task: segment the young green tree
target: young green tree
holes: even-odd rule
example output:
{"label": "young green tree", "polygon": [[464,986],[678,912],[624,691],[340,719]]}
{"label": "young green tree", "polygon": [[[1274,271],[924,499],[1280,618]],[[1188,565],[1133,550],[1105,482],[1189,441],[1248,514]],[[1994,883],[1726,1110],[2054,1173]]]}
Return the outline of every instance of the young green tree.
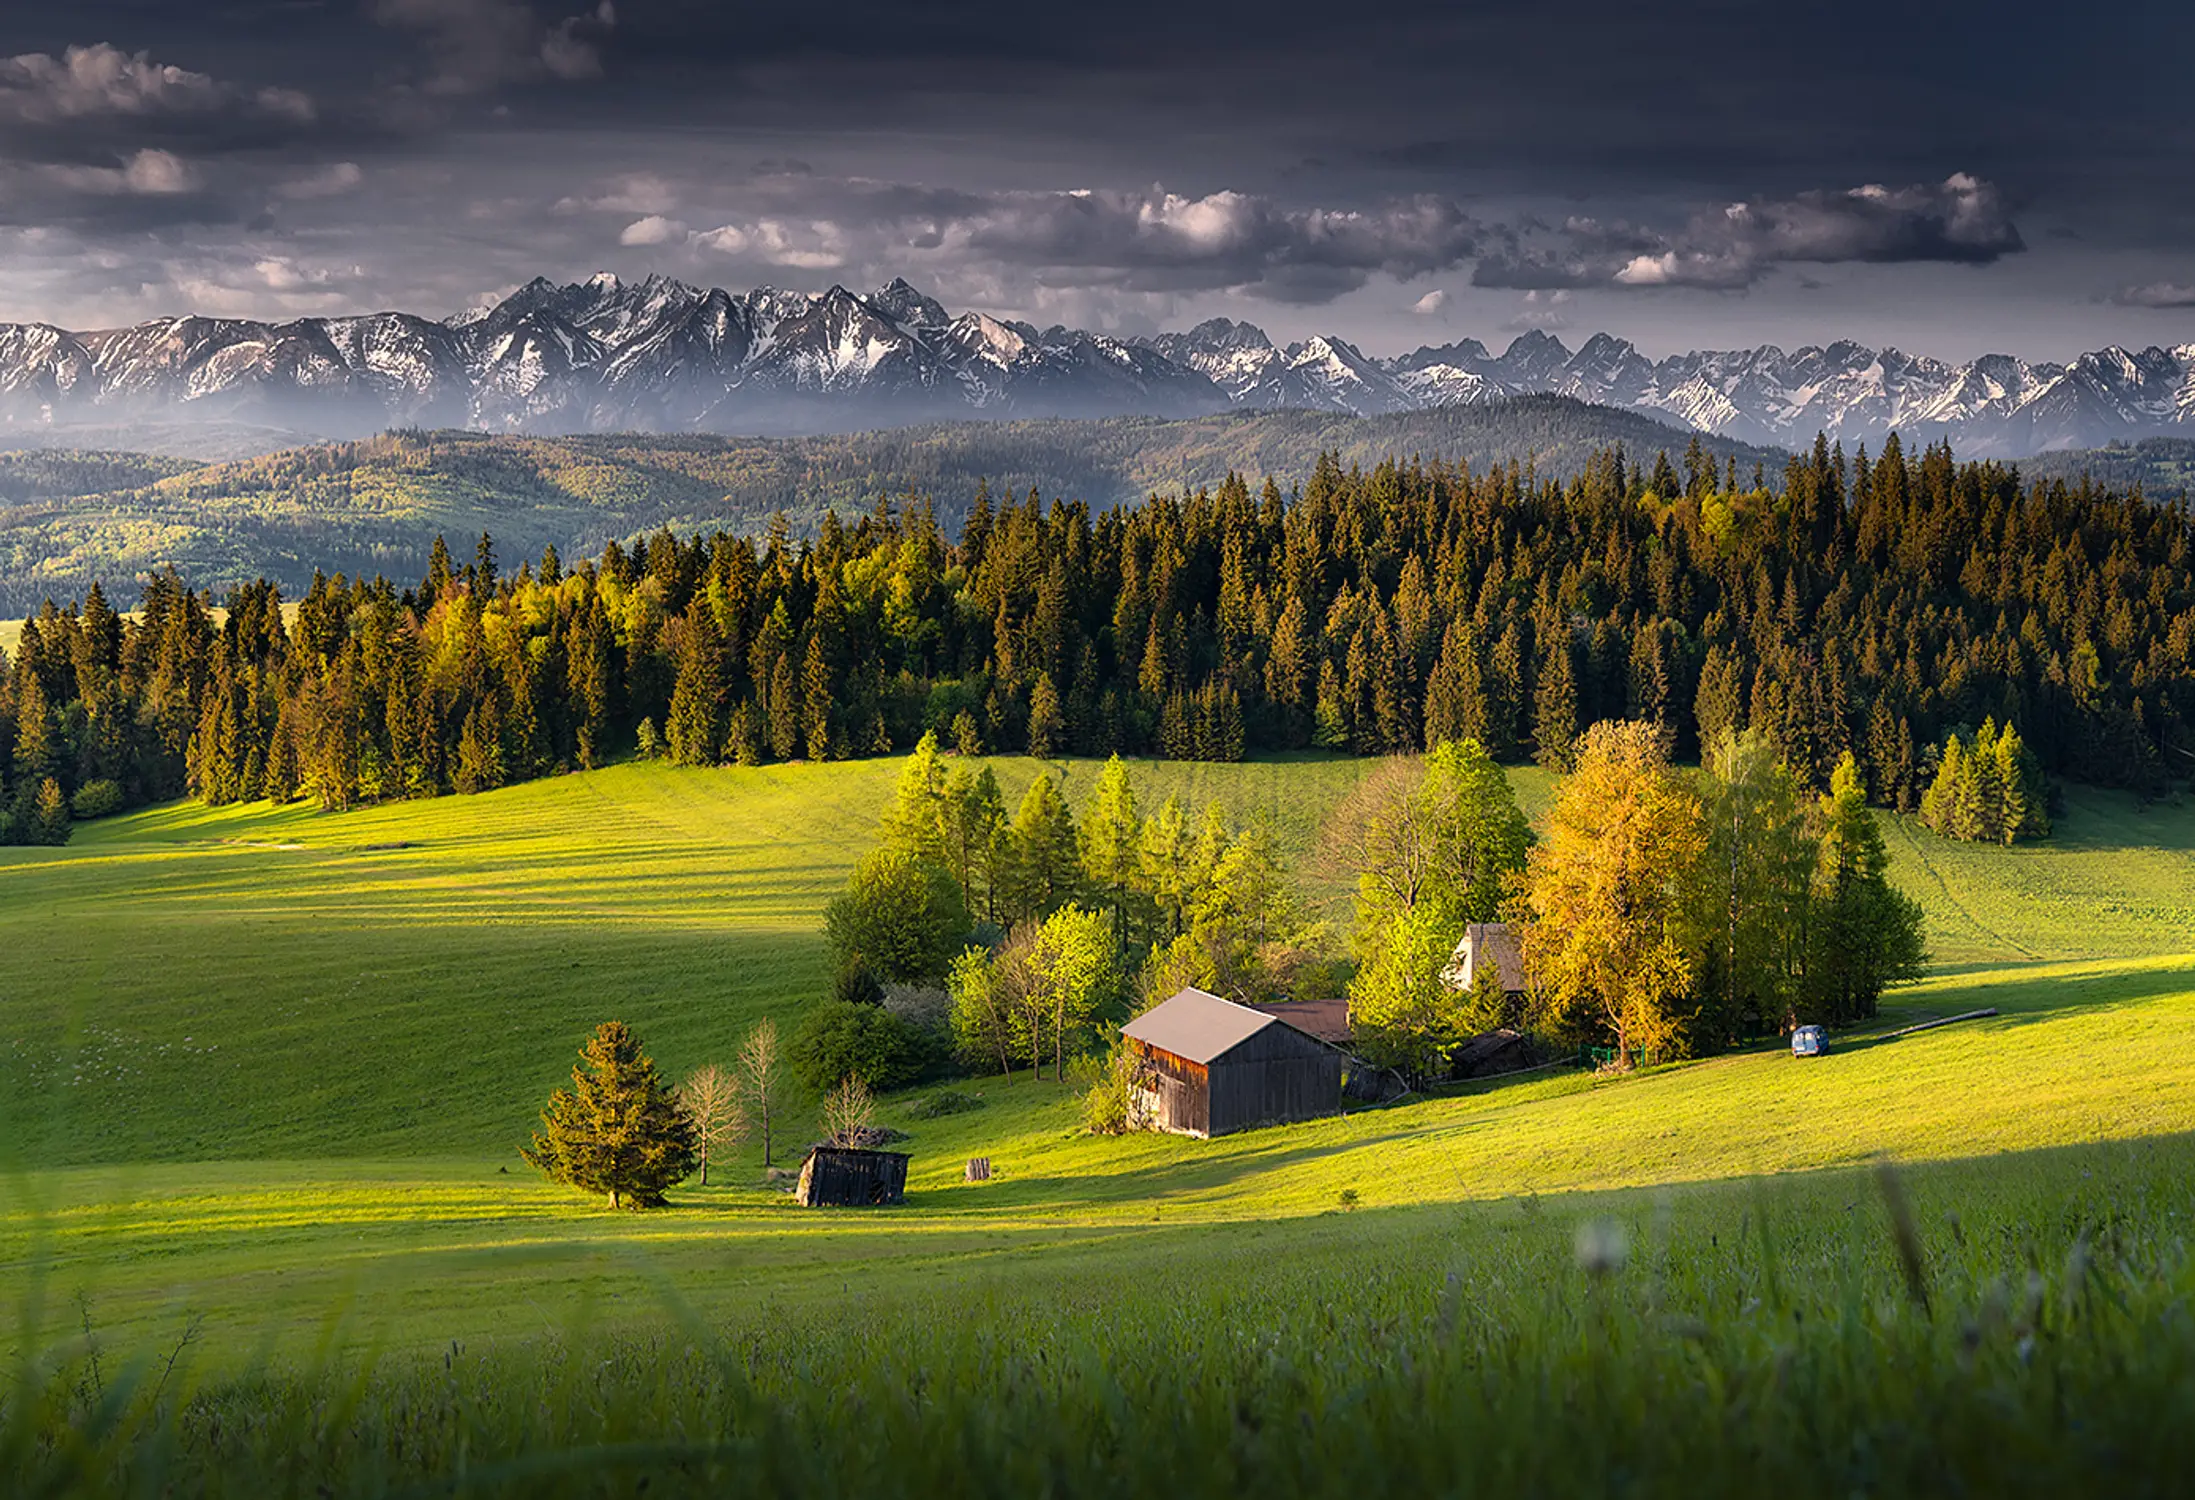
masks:
{"label": "young green tree", "polygon": [[1048,916],[1078,895],[1082,878],[1079,839],[1073,815],[1053,775],[1041,774],[1033,781],[1018,809],[1009,832],[1009,862],[1002,911],[1012,922]]}
{"label": "young green tree", "polygon": [[947,815],[949,780],[934,731],[923,735],[901,769],[892,800],[884,813],[880,834],[883,846],[924,859],[943,859],[946,855],[945,821]]}
{"label": "young green tree", "polygon": [[970,923],[962,893],[945,867],[892,846],[873,851],[856,866],[843,890],[826,908],[825,933],[841,966],[858,961],[882,982],[935,983],[943,979],[950,961],[969,935]]}
{"label": "young green tree", "polygon": [[1711,748],[1704,780],[1705,848],[1691,892],[1693,943],[1700,960],[1693,987],[1700,1006],[1699,1041],[1725,1041],[1761,1027],[1781,1027],[1791,1012],[1805,959],[1805,939],[1814,850],[1805,830],[1796,781],[1761,731],[1725,732]]}
{"label": "young green tree", "polygon": [[1505,774],[1476,741],[1440,743],[1420,761],[1395,758],[1371,772],[1328,820],[1322,836],[1323,857],[1330,869],[1355,876],[1357,887],[1357,939],[1360,953],[1368,956],[1386,946],[1386,926],[1406,913],[1428,909],[1436,925],[1450,934],[1451,949],[1469,923],[1494,920],[1526,857],[1531,835]]}
{"label": "young green tree", "polygon": [[1141,917],[1143,874],[1142,851],[1143,823],[1138,811],[1132,779],[1126,764],[1115,754],[1102,768],[1084,816],[1081,831],[1083,872],[1088,890],[1107,908],[1113,921],[1117,944],[1125,951],[1133,931],[1146,924],[1132,919]]}
{"label": "young green tree", "polygon": [[1349,986],[1349,1012],[1353,1044],[1369,1062],[1396,1069],[1418,1084],[1446,1075],[1453,1049],[1473,1034],[1469,1027],[1470,998],[1453,991],[1441,977],[1455,946],[1439,911],[1428,905],[1403,911],[1385,925]]}
{"label": "young green tree", "polygon": [[1005,825],[1001,791],[994,772],[988,765],[971,774],[965,767],[951,773],[943,798],[942,857],[963,891],[971,915],[981,912],[986,920],[996,920],[996,859]]}
{"label": "young green tree", "polygon": [[1603,720],[1580,738],[1576,766],[1558,790],[1545,837],[1528,856],[1522,896],[1524,962],[1533,979],[1538,1025],[1552,1032],[1597,1032],[1613,1041],[1626,1067],[1634,1049],[1665,1053],[1680,1046],[1694,961],[1684,942],[1684,898],[1706,843],[1697,793],[1668,764],[1657,725]]}
{"label": "young green tree", "polygon": [[696,1161],[695,1124],[675,1092],[666,1085],[634,1032],[621,1021],[603,1022],[581,1051],[571,1091],[557,1090],[542,1115],[542,1127],[520,1154],[552,1180],[607,1197],[612,1208],[661,1206],[667,1188],[691,1175]]}
{"label": "young green tree", "polygon": [[1185,810],[1178,795],[1173,795],[1145,823],[1140,840],[1141,881],[1158,905],[1161,921],[1158,937],[1163,942],[1179,936],[1186,928],[1188,904],[1193,894],[1189,879],[1191,857]]}
{"label": "young green tree", "polygon": [[1875,1015],[1883,988],[1920,977],[1926,965],[1921,908],[1887,881],[1888,856],[1867,800],[1856,761],[1848,751],[1833,771],[1830,791],[1819,803],[1817,815],[1821,833],[1813,874],[1806,971],[1800,994],[1800,1019],[1844,1025]]}
{"label": "young green tree", "polygon": [[987,1065],[995,1059],[999,1074],[1010,1075],[1015,1034],[1012,1001],[999,983],[995,956],[981,947],[970,947],[955,959],[946,982],[951,999],[949,1023],[956,1054],[967,1066]]}

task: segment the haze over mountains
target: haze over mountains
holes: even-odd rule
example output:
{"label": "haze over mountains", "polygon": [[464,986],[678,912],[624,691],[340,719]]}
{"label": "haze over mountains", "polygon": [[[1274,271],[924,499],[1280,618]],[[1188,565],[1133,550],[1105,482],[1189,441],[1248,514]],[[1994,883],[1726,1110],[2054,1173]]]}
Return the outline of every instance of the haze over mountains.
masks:
{"label": "haze over mountains", "polygon": [[632,284],[606,274],[562,287],[540,278],[497,303],[447,320],[397,312],[279,323],[183,316],[94,333],[37,324],[0,325],[0,442],[55,441],[82,427],[185,421],[260,423],[314,436],[355,436],[399,425],[552,434],[631,430],[767,434],[842,432],[961,418],[1196,416],[1235,410],[1287,410],[1373,415],[1475,405],[1549,392],[1745,442],[1796,447],[1820,431],[1847,443],[1950,438],[1963,456],[2017,456],[2195,431],[2195,346],[2100,349],[2062,365],[1993,354],[1962,365],[1844,342],[1786,352],[1773,346],[1646,358],[1626,341],[1598,333],[1574,350],[1546,332],[1525,333],[1497,355],[1475,338],[1381,360],[1332,335],[1278,347],[1257,326],[1216,318],[1187,331],[1131,339],[950,311],[901,279],[863,296],[838,287],[813,295],[764,288],[742,295],[656,277]]}

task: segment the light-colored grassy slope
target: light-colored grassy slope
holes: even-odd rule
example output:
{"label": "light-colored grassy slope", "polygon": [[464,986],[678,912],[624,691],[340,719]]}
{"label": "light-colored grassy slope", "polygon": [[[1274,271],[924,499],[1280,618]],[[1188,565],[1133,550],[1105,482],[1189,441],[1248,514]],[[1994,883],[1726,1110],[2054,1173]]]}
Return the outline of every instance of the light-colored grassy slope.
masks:
{"label": "light-colored grassy slope", "polygon": [[[298,807],[219,810],[182,803],[83,828],[67,849],[0,851],[0,1118],[34,1162],[493,1151],[565,1071],[579,1037],[611,1015],[633,1023],[672,1071],[728,1055],[747,1026],[765,1014],[790,1025],[827,985],[820,910],[873,836],[899,766],[881,761],[702,772],[641,763],[466,797],[324,815]],[[1363,772],[1360,761],[1310,760],[1283,764],[1138,767],[1147,795],[1220,800],[1237,819],[1267,819],[1292,849],[1307,848],[1322,812]],[[1035,774],[1033,761],[996,763],[1011,800]],[[1070,793],[1087,790],[1094,767],[1066,766]]]}
{"label": "light-colored grassy slope", "polygon": [[[671,1211],[617,1215],[539,1182],[506,1155],[463,1161],[238,1162],[77,1169],[0,1179],[0,1267],[44,1267],[55,1287],[87,1293],[116,1339],[170,1337],[183,1312],[207,1316],[215,1344],[237,1352],[264,1337],[299,1349],[334,1309],[349,1308],[352,1336],[405,1348],[560,1328],[588,1307],[599,1321],[655,1316],[658,1282],[717,1317],[747,1317],[757,1300],[803,1307],[857,1288],[878,1298],[965,1277],[1054,1278],[1068,1286],[1087,1264],[1151,1276],[1178,1273],[1184,1231],[1238,1245],[1264,1235],[1284,1259],[1353,1193],[1372,1255],[1389,1209],[1422,1232],[1427,1214],[1452,1213],[1461,1236],[1543,1194],[1565,1228],[1590,1208],[1566,1195],[1656,1187],[1692,1197],[1715,1182],[1849,1167],[1886,1152],[1908,1162],[2001,1160],[2008,1186],[2030,1171],[2022,1154],[2059,1146],[2171,1139],[2195,1118],[2195,1061],[2179,1043],[2195,1022],[2195,959],[1963,975],[1910,995],[1906,1014],[1998,1004],[2005,1016],[1885,1042],[1847,1041],[1822,1061],[1801,1064],[1773,1050],[1611,1082],[1571,1075],[1518,1082],[1212,1142],[1150,1137],[1095,1139],[1074,1133],[1074,1099],[1050,1082],[983,1082],[984,1108],[933,1122],[886,1110],[911,1132],[910,1204],[887,1214],[803,1212],[735,1168],[732,1186],[681,1189]],[[963,1159],[991,1157],[999,1177],[980,1187],[958,1181]]]}
{"label": "light-colored grassy slope", "polygon": [[[89,1289],[105,1326],[149,1332],[195,1310],[234,1348],[269,1330],[295,1341],[348,1294],[363,1323],[402,1345],[557,1326],[585,1301],[613,1322],[650,1301],[657,1276],[714,1310],[984,1275],[1067,1279],[1085,1255],[1132,1274],[1160,1274],[1187,1233],[1272,1237],[1275,1255],[1338,1229],[1522,1195],[1692,1183],[1847,1165],[1881,1150],[1919,1161],[2170,1135],[2195,1123],[2195,1061],[2181,1044],[2195,1018],[2195,817],[2102,794],[2075,794],[2053,846],[2011,851],[1950,846],[1900,825],[1890,832],[1900,880],[1923,900],[1945,974],[1893,1000],[1899,1018],[1997,1004],[2005,1016],[1796,1063],[1771,1049],[1609,1083],[1557,1074],[1219,1142],[1077,1136],[1074,1102],[1052,1083],[981,1081],[985,1109],[909,1127],[915,1160],[911,1206],[887,1216],[801,1214],[753,1182],[754,1150],[732,1166],[733,1186],[683,1190],[675,1212],[616,1217],[533,1180],[511,1151],[587,1026],[613,1012],[634,1021],[672,1072],[725,1052],[755,1015],[795,1016],[823,984],[819,906],[869,839],[895,764],[703,772],[640,764],[462,799],[322,816],[302,810],[164,808],[89,828],[65,851],[0,851],[0,1147],[20,1170],[0,1179],[0,1278],[50,1264],[57,1287]],[[1363,767],[1315,761],[1240,767],[1139,766],[1149,800],[1177,788],[1271,820],[1296,850]],[[980,1189],[957,1183],[962,1159],[989,1154],[1002,1175]],[[1347,1189],[1378,1213],[1326,1220]],[[1545,778],[1521,772],[1522,799],[1543,806]],[[1034,767],[999,762],[1012,796]]]}
{"label": "light-colored grassy slope", "polygon": [[1938,964],[2145,955],[2195,951],[2195,812],[2181,799],[2145,807],[2125,794],[2068,786],[2065,811],[2050,841],[2005,848],[1943,840],[1906,817],[1882,819],[1898,882],[1927,910],[1931,946]]}

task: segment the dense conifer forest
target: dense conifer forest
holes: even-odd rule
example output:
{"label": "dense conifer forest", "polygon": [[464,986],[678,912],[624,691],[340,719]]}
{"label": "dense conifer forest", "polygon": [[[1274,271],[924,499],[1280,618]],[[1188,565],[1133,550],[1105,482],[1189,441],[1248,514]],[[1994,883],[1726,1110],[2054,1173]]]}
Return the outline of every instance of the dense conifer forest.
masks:
{"label": "dense conifer forest", "polygon": [[1729,727],[1758,727],[1799,775],[1820,788],[1849,749],[1877,803],[1913,809],[1936,774],[1939,745],[1988,721],[2014,726],[2046,772],[2153,794],[2195,767],[2195,531],[2185,504],[1954,460],[1947,446],[1908,457],[1893,438],[1876,459],[1817,445],[1774,477],[1693,449],[1639,464],[1609,449],[1568,482],[1414,461],[1348,469],[1325,459],[1294,495],[1240,481],[1116,510],[975,495],[955,540],[925,500],[893,504],[797,540],[782,521],[764,537],[660,535],[571,565],[553,552],[511,567],[487,537],[456,557],[441,545],[419,583],[319,577],[292,614],[266,582],[214,599],[161,575],[126,619],[101,592],[38,611],[0,672],[0,789],[16,836],[33,837],[58,795],[103,808],[190,793],[211,802],[308,796],[326,805],[480,790],[646,748],[692,764],[863,756],[903,749],[929,728],[963,750],[1150,754],[1214,760],[1312,746],[1372,756],[1474,737],[1498,756],[1565,765],[1582,730],[1603,718],[1658,721],[1681,759]]}

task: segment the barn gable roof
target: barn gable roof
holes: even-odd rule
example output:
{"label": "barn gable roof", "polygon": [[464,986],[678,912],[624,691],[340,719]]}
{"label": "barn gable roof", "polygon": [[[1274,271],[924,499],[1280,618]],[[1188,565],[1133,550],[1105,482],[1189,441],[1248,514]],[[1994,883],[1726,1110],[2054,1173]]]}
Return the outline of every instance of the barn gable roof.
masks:
{"label": "barn gable roof", "polygon": [[1195,1063],[1208,1064],[1267,1027],[1287,1025],[1278,1018],[1194,988],[1185,988],[1123,1026],[1123,1035]]}

